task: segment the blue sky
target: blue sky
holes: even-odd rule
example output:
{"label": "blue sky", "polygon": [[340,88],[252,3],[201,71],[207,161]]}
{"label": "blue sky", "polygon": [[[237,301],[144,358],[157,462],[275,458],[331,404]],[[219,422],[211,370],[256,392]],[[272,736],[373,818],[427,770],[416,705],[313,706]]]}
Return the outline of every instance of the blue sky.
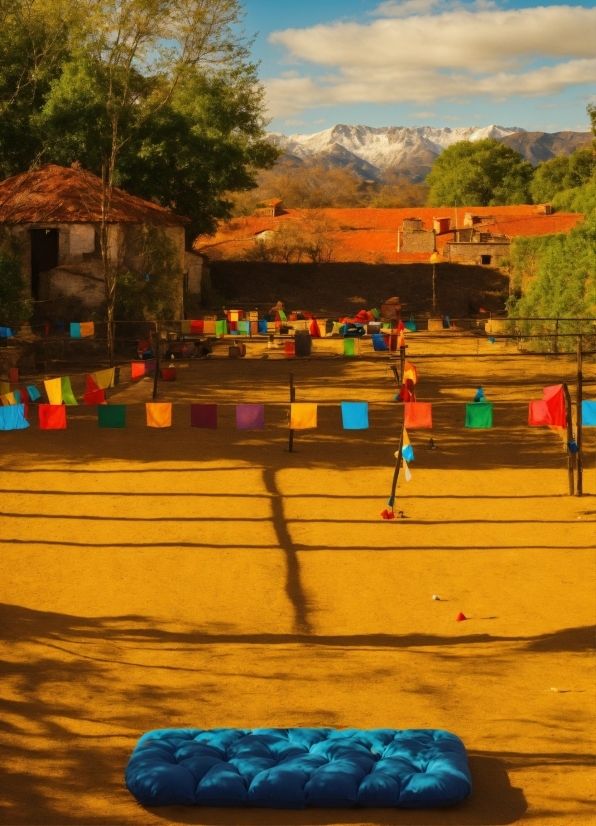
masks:
{"label": "blue sky", "polygon": [[586,104],[596,99],[596,4],[564,5],[560,2],[512,2],[445,0],[296,0],[287,3],[274,0],[245,0],[247,33],[259,33],[252,54],[261,61],[260,75],[266,87],[271,122],[269,129],[288,133],[321,131],[337,123],[364,124],[371,126],[423,126],[448,127],[496,124],[540,131],[587,130]]}

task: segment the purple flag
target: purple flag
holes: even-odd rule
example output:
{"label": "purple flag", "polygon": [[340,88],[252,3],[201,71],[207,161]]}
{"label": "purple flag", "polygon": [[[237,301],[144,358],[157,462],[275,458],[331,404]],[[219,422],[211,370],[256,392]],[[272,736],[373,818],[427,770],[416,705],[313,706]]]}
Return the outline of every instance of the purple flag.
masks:
{"label": "purple flag", "polygon": [[236,406],[236,427],[240,430],[259,430],[264,428],[264,417],[265,409],[263,404],[242,404]]}

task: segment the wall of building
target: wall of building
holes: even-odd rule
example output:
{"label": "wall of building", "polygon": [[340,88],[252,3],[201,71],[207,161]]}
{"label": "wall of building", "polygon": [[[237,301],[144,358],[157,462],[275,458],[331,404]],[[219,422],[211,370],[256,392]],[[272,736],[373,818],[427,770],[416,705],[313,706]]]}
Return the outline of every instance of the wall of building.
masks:
{"label": "wall of building", "polygon": [[[29,230],[34,229],[59,229],[58,267],[40,275],[39,300],[50,300],[62,297],[75,297],[90,309],[97,309],[105,300],[105,294],[100,242],[100,225],[88,224],[24,224],[11,227],[10,231],[20,242],[24,277],[29,281],[31,277],[31,243]],[[108,239],[111,261],[135,270],[141,266],[142,242],[142,226],[134,224],[116,224],[109,227]],[[183,226],[163,226],[163,232],[174,244],[181,272],[187,273],[185,249],[185,231]],[[176,287],[176,317],[181,318],[183,314],[183,278]],[[193,284],[200,286],[201,275],[193,264]]]}
{"label": "wall of building", "polygon": [[423,230],[407,231],[402,230],[399,234],[399,239],[398,252],[413,253],[419,252],[422,253],[431,253],[435,251],[436,247],[435,234],[434,230],[427,231]]}
{"label": "wall of building", "polygon": [[456,243],[453,242],[446,244],[444,253],[450,262],[482,265],[482,256],[490,256],[490,261],[483,265],[490,266],[497,266],[499,261],[504,258],[508,258],[510,254],[510,242],[491,243],[465,242]]}

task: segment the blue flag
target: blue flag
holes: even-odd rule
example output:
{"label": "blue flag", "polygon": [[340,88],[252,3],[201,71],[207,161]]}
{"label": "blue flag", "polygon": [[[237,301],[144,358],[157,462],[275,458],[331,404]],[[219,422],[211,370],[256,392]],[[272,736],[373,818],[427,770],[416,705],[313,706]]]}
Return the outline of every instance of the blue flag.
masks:
{"label": "blue flag", "polygon": [[341,405],[342,420],[344,429],[352,429],[356,430],[363,429],[368,429],[369,425],[368,420],[368,402],[342,402]]}
{"label": "blue flag", "polygon": [[474,402],[485,402],[487,401],[482,387],[479,387],[474,398]]}

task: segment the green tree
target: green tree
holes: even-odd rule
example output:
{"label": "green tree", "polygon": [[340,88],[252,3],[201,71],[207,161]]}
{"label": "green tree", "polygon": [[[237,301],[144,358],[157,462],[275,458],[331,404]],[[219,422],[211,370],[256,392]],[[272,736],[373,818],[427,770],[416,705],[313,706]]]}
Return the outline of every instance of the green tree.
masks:
{"label": "green tree", "polygon": [[596,170],[596,157],[592,148],[575,151],[569,156],[559,156],[539,164],[535,171],[530,189],[534,203],[540,203],[551,202],[558,193],[579,187],[589,182],[593,177]]}
{"label": "green tree", "polygon": [[451,206],[458,205],[481,206],[497,206],[532,202],[529,189],[533,173],[533,167],[513,149],[493,139],[487,139],[474,142],[463,141],[454,144],[443,151],[437,158],[427,179],[430,189],[427,203],[431,206]]}
{"label": "green tree", "polygon": [[0,0],[0,174],[2,178],[28,169],[43,153],[43,138],[32,125],[32,119],[41,106],[53,80],[60,75],[61,67],[69,52],[69,32],[76,24],[80,13],[75,0]]}
{"label": "green tree", "polygon": [[16,251],[11,250],[9,244],[4,243],[0,248],[0,326],[7,326],[27,320],[32,314],[31,305],[26,296],[26,284],[23,276],[21,259]]}
{"label": "green tree", "polygon": [[[196,229],[224,213],[228,205],[216,197],[231,184],[247,188],[253,184],[250,174],[243,167],[269,158],[264,148],[251,145],[262,131],[262,94],[256,82],[255,71],[248,63],[248,46],[240,30],[242,15],[239,0],[120,0],[111,5],[95,0],[79,0],[84,23],[72,32],[72,58],[53,85],[38,119],[38,127],[48,135],[48,157],[66,161],[76,153],[77,159],[101,174],[103,183],[102,216],[100,235],[106,295],[109,359],[114,353],[114,315],[120,262],[112,260],[108,235],[113,187],[133,180],[137,192],[181,211],[202,195],[196,184],[211,183],[202,211],[195,209]],[[206,130],[205,102],[214,110],[218,102],[223,104],[218,124]],[[251,125],[241,110],[252,83]],[[227,128],[228,139],[224,148],[218,139]],[[237,175],[229,175],[230,159]],[[195,99],[198,90],[203,91],[200,102]],[[247,124],[253,135],[241,131]]]}

